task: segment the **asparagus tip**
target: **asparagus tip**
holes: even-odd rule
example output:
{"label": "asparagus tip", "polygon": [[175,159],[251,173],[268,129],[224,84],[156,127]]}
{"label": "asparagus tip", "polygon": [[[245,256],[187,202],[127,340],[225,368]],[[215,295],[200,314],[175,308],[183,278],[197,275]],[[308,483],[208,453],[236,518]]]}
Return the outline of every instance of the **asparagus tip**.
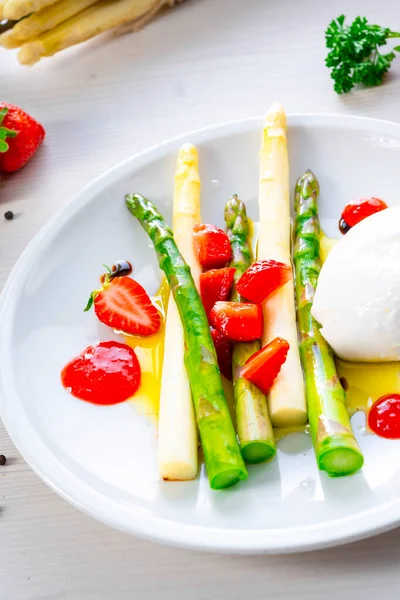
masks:
{"label": "asparagus tip", "polygon": [[188,154],[196,156],[198,155],[196,147],[192,144],[188,142],[185,142],[181,147],[179,151],[179,155],[184,154]]}
{"label": "asparagus tip", "polygon": [[246,209],[244,202],[240,200],[236,193],[228,199],[225,207],[224,216],[227,227],[237,233],[239,232],[244,235],[247,235],[248,231],[248,223]]}
{"label": "asparagus tip", "polygon": [[14,49],[20,46],[21,45],[20,43],[15,37],[12,29],[4,30],[6,29],[0,29],[0,46],[7,49]]}
{"label": "asparagus tip", "polygon": [[311,170],[307,170],[306,172],[301,175],[297,181],[295,188],[295,193],[307,198],[311,197],[316,198],[319,196],[320,190],[319,183],[315,175]]}
{"label": "asparagus tip", "polygon": [[18,59],[21,65],[31,66],[40,60],[42,53],[43,48],[42,44],[39,40],[35,40],[37,41],[28,42],[22,45],[20,50],[18,54]]}
{"label": "asparagus tip", "polygon": [[267,112],[265,116],[264,123],[264,128],[268,127],[268,128],[272,126],[281,127],[286,131],[287,123],[286,114],[282,105],[280,102],[275,101],[270,107]]}
{"label": "asparagus tip", "polygon": [[192,170],[192,181],[196,180],[200,185],[200,180],[198,176],[199,161],[197,148],[193,144],[189,143],[184,143],[181,147],[178,153],[177,162],[177,167],[175,175],[175,180],[182,178],[187,178],[188,174],[188,171]]}

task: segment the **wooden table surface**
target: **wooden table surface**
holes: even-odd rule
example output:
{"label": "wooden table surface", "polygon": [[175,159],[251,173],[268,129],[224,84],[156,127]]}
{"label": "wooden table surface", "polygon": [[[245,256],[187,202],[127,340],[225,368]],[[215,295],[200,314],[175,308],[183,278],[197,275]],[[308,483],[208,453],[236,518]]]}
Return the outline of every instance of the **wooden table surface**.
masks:
{"label": "wooden table surface", "polygon": [[[273,99],[281,99],[288,112],[343,112],[400,121],[400,57],[396,61],[384,86],[337,97],[324,64],[324,30],[330,20],[344,12],[350,17],[366,15],[371,21],[400,30],[400,0],[277,0],[189,0],[180,7],[163,15],[141,32],[116,39],[98,40],[45,61],[30,69],[19,67],[13,53],[0,50],[0,98],[22,106],[44,123],[47,131],[46,143],[36,158],[20,173],[3,181],[0,193],[1,211],[13,210],[17,217],[12,221],[0,220],[0,286],[4,283],[20,253],[45,221],[97,175],[139,150],[185,131],[232,119],[261,115]],[[223,600],[276,598],[366,600],[400,598],[400,534],[398,530],[352,545],[324,551],[280,557],[230,557],[177,550],[142,541],[114,531],[84,515],[53,493],[26,465],[0,425],[0,452],[8,455],[7,465],[0,470],[0,598],[6,600],[121,600],[130,599]]]}

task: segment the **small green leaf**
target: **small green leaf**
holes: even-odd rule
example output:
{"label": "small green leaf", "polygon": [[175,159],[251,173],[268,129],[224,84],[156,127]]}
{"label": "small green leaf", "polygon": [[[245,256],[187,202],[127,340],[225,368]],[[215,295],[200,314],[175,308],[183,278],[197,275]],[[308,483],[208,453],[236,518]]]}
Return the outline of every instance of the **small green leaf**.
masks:
{"label": "small green leaf", "polygon": [[7,114],[8,112],[8,108],[6,107],[2,108],[4,109],[0,109],[0,124],[2,123],[4,118]]}
{"label": "small green leaf", "polygon": [[398,52],[400,52],[400,46],[396,46],[395,48],[394,46],[394,50]]}
{"label": "small green leaf", "polygon": [[[9,145],[5,142],[6,138],[13,138],[17,136],[18,132],[5,127],[0,126],[0,148],[0,152],[5,152],[9,149]],[[3,121],[9,110],[6,106],[0,110],[0,125],[1,125]]]}
{"label": "small green leaf", "polygon": [[15,138],[18,134],[18,132],[5,127],[1,127],[0,130],[4,131],[6,136],[6,137],[11,138]]}
{"label": "small green leaf", "polygon": [[92,293],[90,296],[86,306],[84,310],[84,312],[86,312],[90,310],[94,302],[94,299],[97,294],[96,292],[92,292]]}
{"label": "small green leaf", "polygon": [[112,271],[110,267],[104,264],[102,264],[102,265],[106,270],[109,275],[113,274],[112,273]]}
{"label": "small green leaf", "polygon": [[13,138],[14,138],[17,136],[17,132],[4,127],[0,127],[0,139]]}

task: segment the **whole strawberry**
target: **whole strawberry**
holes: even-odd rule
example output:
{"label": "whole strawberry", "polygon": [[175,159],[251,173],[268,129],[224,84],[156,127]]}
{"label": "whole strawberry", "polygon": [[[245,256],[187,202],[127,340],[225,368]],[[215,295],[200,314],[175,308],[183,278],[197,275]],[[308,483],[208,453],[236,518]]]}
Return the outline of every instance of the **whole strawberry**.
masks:
{"label": "whole strawberry", "polygon": [[16,171],[22,168],[32,157],[41,144],[45,136],[45,132],[43,126],[18,107],[8,104],[0,102],[0,172],[9,173]]}

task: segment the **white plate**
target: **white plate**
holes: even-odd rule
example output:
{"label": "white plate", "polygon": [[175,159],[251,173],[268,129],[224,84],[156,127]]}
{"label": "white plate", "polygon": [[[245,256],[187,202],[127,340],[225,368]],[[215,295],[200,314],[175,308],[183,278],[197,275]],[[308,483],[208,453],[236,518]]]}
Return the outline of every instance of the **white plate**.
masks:
{"label": "white plate", "polygon": [[[278,458],[271,464],[251,467],[248,480],[225,492],[210,491],[203,468],[197,480],[186,483],[160,482],[155,459],[156,430],[152,424],[136,414],[130,404],[101,408],[74,399],[61,387],[59,373],[64,364],[89,344],[111,335],[96,322],[95,315],[82,312],[90,291],[96,286],[102,265],[123,258],[133,260],[136,278],[152,293],[161,281],[155,255],[144,232],[124,206],[124,193],[140,192],[152,199],[169,220],[177,149],[186,140],[199,146],[202,186],[202,212],[204,220],[222,225],[224,202],[235,191],[247,202],[251,216],[256,217],[258,166],[261,119],[233,123],[194,133],[162,144],[119,165],[91,184],[44,228],[20,258],[3,292],[0,311],[0,410],[7,429],[26,461],[53,489],[76,506],[113,527],[162,542],[208,550],[249,553],[284,553],[343,543],[394,527],[400,520],[400,443],[362,434],[363,416],[359,414],[352,423],[365,457],[364,471],[350,478],[332,479],[318,472],[309,438],[303,434],[293,434],[279,443]],[[302,115],[289,118],[290,163],[292,183],[307,168],[313,168],[321,184],[320,214],[327,233],[336,234],[338,217],[345,202],[362,195],[377,195],[391,204],[399,203],[400,125],[373,120],[341,116]]]}

